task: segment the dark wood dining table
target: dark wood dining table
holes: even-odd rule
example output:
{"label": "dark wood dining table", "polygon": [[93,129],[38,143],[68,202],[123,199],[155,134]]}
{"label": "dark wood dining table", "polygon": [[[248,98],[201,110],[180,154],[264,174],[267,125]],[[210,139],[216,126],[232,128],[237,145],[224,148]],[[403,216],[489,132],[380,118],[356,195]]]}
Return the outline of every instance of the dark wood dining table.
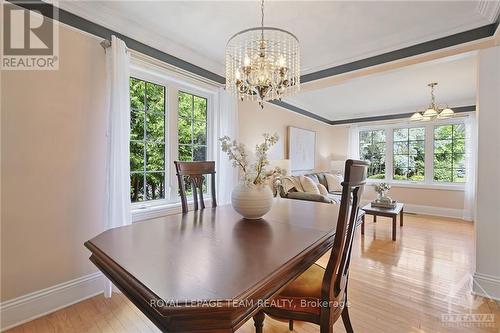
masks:
{"label": "dark wood dining table", "polygon": [[91,252],[90,260],[163,332],[233,332],[264,306],[284,287],[308,268],[332,247],[338,214],[339,205],[287,199],[276,199],[271,211],[260,220],[245,220],[229,205],[158,218],[108,230],[84,243]]}

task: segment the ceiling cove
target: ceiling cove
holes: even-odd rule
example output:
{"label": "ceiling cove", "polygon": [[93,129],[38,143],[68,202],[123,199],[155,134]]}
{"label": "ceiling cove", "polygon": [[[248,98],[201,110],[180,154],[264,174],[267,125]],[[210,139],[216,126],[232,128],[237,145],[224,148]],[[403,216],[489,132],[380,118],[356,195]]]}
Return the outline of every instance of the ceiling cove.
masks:
{"label": "ceiling cove", "polygon": [[[414,45],[359,60],[309,73],[301,76],[301,82],[305,83],[330,77],[418,55],[494,36],[500,23],[500,2],[480,0],[476,9],[480,14],[491,20],[496,16],[495,22],[490,24],[444,37],[435,39]],[[129,48],[217,83],[224,84],[225,78],[213,72],[147,45],[136,40],[60,8],[56,7],[58,14],[54,17],[54,6],[41,0],[20,1],[12,0],[6,1],[29,10],[38,10],[42,15],[104,39],[111,39],[111,35],[115,35],[125,41]],[[270,103],[332,125],[366,121],[380,120],[404,118],[406,114],[380,116],[332,121],[288,103],[280,101],[274,101]],[[457,112],[469,112],[475,110],[475,106],[465,106]]]}

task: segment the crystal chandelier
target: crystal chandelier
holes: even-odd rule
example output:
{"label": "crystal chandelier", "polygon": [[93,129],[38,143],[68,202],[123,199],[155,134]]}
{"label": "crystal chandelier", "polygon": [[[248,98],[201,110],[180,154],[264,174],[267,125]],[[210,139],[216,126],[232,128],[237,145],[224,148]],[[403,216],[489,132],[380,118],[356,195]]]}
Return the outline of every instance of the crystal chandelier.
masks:
{"label": "crystal chandelier", "polygon": [[283,97],[292,95],[298,92],[300,88],[300,52],[298,39],[291,33],[281,29],[269,27],[264,27],[264,0],[261,0],[261,26],[241,31],[231,37],[226,46],[226,87],[227,91],[243,100],[259,101],[259,105],[263,108],[264,102],[275,99],[281,100]]}
{"label": "crystal chandelier", "polygon": [[423,113],[419,112],[415,112],[410,118],[411,121],[429,121],[437,119],[445,119],[450,118],[454,116],[454,111],[447,106],[443,108],[441,108],[437,105],[435,101],[434,88],[438,83],[434,82],[427,85],[431,88],[431,103]]}

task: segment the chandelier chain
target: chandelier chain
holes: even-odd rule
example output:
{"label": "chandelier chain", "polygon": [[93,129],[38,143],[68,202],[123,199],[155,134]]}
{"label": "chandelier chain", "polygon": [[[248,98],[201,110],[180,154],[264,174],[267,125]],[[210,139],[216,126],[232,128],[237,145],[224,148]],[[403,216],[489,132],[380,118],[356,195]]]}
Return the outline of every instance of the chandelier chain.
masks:
{"label": "chandelier chain", "polygon": [[261,36],[262,42],[264,39],[264,0],[261,0]]}
{"label": "chandelier chain", "polygon": [[431,87],[431,105],[434,106],[435,104],[435,97],[434,88],[436,84],[437,86],[437,83],[432,83],[428,85]]}

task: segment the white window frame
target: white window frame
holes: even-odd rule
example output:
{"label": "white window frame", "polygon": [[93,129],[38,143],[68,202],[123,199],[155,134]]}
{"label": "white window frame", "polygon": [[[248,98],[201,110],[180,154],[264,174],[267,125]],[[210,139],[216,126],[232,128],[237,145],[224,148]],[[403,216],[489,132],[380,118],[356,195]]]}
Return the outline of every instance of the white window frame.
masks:
{"label": "white window frame", "polygon": [[[386,168],[385,179],[367,179],[367,184],[372,184],[384,182],[388,183],[394,187],[420,188],[427,189],[435,189],[464,191],[465,187],[465,183],[438,182],[434,180],[434,170],[433,166],[434,150],[434,127],[439,125],[462,124],[466,123],[466,118],[462,117],[456,117],[456,118],[426,122],[411,122],[405,121],[387,124],[365,124],[360,126],[356,126],[351,129],[355,131],[356,141],[356,150],[359,155],[359,132],[370,130],[378,130],[382,129],[386,131]],[[425,149],[425,174],[424,181],[393,180],[393,135],[394,129],[409,128],[420,128],[425,128],[425,139],[424,143]],[[466,144],[473,144],[467,141]]]}
{"label": "white window frame", "polygon": [[207,99],[207,159],[211,160],[215,158],[214,145],[212,138],[216,133],[214,117],[215,115],[215,107],[217,96],[217,88],[162,67],[156,64],[137,59],[132,58],[132,63],[130,67],[130,76],[142,80],[154,83],[165,87],[165,165],[165,199],[154,200],[132,203],[131,208],[133,220],[135,221],[168,214],[176,211],[180,206],[180,198],[178,194],[178,186],[175,168],[173,161],[178,160],[178,92],[180,91],[202,97]]}

